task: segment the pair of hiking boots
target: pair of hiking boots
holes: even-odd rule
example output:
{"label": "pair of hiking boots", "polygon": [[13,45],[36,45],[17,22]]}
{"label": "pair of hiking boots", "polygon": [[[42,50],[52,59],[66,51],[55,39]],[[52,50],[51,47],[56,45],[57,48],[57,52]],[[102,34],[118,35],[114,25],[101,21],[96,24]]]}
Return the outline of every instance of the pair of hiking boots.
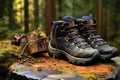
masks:
{"label": "pair of hiking boots", "polygon": [[114,47],[109,46],[97,33],[96,28],[96,19],[92,16],[84,16],[80,19],[75,19],[71,16],[66,16],[61,20],[51,22],[52,26],[50,37],[50,42],[48,48],[49,57],[50,56],[56,58],[64,58],[68,59],[71,63],[79,65],[80,64],[84,64],[88,63],[95,62],[99,59],[105,60],[109,59],[118,55],[118,50]]}

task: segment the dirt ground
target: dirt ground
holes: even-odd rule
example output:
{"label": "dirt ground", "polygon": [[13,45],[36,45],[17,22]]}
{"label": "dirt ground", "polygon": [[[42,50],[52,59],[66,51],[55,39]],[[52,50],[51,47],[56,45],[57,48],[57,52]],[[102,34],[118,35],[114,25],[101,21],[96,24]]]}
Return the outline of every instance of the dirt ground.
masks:
{"label": "dirt ground", "polygon": [[[94,64],[85,66],[86,65],[74,65],[70,63],[67,61],[59,59],[54,59],[50,57],[49,57],[47,53],[43,53],[41,56],[41,53],[39,57],[31,57],[31,56],[27,54],[28,55],[24,54],[22,55],[22,59],[18,59],[17,62],[20,63],[25,64],[31,67],[31,69],[35,72],[43,70],[56,70],[64,72],[77,74],[86,78],[87,77],[93,76],[92,77],[98,76],[104,78],[105,78],[105,76],[111,73],[113,73],[111,72],[115,69],[114,68],[110,63],[99,63],[99,62]],[[7,52],[8,55],[8,53],[11,54],[18,55],[21,51],[21,49],[19,47],[11,45],[10,41],[2,41],[0,42],[0,46],[1,52],[0,50],[0,55],[2,55]],[[11,61],[12,56],[10,59]],[[9,46],[11,47],[8,47]]]}
{"label": "dirt ground", "polygon": [[59,59],[54,59],[50,57],[49,57],[47,53],[43,54],[42,56],[35,58],[31,58],[31,57],[28,59],[24,60],[24,63],[28,65],[29,66],[31,66],[32,70],[36,72],[38,71],[45,70],[60,70],[58,71],[73,73],[84,76],[84,77],[87,76],[98,76],[104,78],[105,78],[106,75],[110,74],[113,70],[114,69],[110,64],[98,63],[93,64],[88,66],[89,65],[85,66],[86,65],[82,66],[84,65],[80,66],[82,65],[77,66],[79,65],[74,65],[70,63],[67,61]]}

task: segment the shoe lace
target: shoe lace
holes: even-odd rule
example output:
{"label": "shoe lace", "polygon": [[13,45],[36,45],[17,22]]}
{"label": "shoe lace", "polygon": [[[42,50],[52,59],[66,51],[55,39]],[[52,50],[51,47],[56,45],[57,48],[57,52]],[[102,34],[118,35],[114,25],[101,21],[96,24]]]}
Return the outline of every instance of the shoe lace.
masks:
{"label": "shoe lace", "polygon": [[70,26],[69,24],[65,24],[59,27],[61,27],[61,32],[63,33],[61,33],[64,37],[65,35],[65,40],[67,41],[71,41],[72,42],[76,45],[81,48],[86,48],[90,46],[85,42],[85,41],[80,35],[76,27],[78,26]]}
{"label": "shoe lace", "polygon": [[89,36],[87,37],[89,41],[90,39],[92,42],[90,43],[94,43],[96,46],[97,47],[103,45],[107,44],[106,43],[101,37],[101,36],[97,34],[96,25],[97,24],[83,24],[84,30],[83,36]]}

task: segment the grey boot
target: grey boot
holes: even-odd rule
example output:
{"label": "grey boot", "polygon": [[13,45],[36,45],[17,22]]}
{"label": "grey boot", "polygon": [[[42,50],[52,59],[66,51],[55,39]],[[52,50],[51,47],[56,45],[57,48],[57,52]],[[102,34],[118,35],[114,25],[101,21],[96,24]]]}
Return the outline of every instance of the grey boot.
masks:
{"label": "grey boot", "polygon": [[96,60],[97,58],[98,60],[99,54],[99,53],[97,49],[92,49],[94,48],[89,47],[88,42],[87,44],[83,38],[81,38],[81,36],[79,34],[77,27],[76,27],[74,19],[70,16],[70,17],[68,16],[66,17],[64,17],[63,20],[58,21],[54,21],[52,22],[52,26],[50,38],[50,42],[48,47],[49,55],[50,56],[56,58],[67,58],[69,61],[70,62],[74,64],[82,64],[89,63]]}
{"label": "grey boot", "polygon": [[105,60],[108,59],[109,59],[118,55],[118,50],[114,47],[112,47],[107,44],[106,43],[100,36],[99,34],[98,36],[96,29],[96,25],[97,23],[96,18],[95,18],[92,16],[84,16],[80,19],[76,19],[76,24],[80,27],[78,27],[80,35],[82,35],[82,37],[86,40],[84,41],[88,42],[91,47],[98,50],[100,54],[101,59]]}

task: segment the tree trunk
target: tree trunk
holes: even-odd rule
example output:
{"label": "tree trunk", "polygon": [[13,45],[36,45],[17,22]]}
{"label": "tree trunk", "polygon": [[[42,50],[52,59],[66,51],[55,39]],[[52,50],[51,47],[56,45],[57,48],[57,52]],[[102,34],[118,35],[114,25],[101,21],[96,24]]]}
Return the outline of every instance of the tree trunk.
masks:
{"label": "tree trunk", "polygon": [[2,19],[4,17],[5,13],[5,6],[6,8],[5,4],[6,0],[2,1],[4,0],[0,0],[0,19]]}
{"label": "tree trunk", "polygon": [[120,9],[119,11],[120,5],[120,1],[118,0],[116,0],[115,5],[115,6],[114,10],[115,8],[114,13],[114,18],[116,18],[115,20],[113,19],[114,20],[113,25],[114,23],[114,27],[115,31],[114,29],[116,37],[119,36],[118,34],[120,23],[118,22],[120,19],[117,18],[118,16],[119,13],[120,15]]}
{"label": "tree trunk", "polygon": [[46,0],[45,10],[46,22],[46,33],[48,37],[50,34],[51,26],[51,22],[54,20],[55,16],[55,9],[54,0]]}
{"label": "tree trunk", "polygon": [[24,31],[25,33],[29,32],[29,15],[28,8],[29,4],[28,6],[28,0],[24,0]]}
{"label": "tree trunk", "polygon": [[11,29],[16,29],[17,26],[18,28],[18,26],[15,19],[14,15],[15,15],[13,8],[13,4],[14,0],[8,0],[7,3],[7,8],[8,14],[7,12],[8,18],[8,27]]}
{"label": "tree trunk", "polygon": [[59,18],[60,20],[62,17],[62,0],[58,0],[58,6]]}
{"label": "tree trunk", "polygon": [[103,29],[104,27],[103,32],[103,37],[106,41],[107,39],[107,3],[106,5],[107,1],[108,0],[104,0],[106,1],[103,1],[103,20],[104,18],[103,25]]}
{"label": "tree trunk", "polygon": [[34,26],[35,28],[39,26],[39,1],[38,0],[34,0]]}
{"label": "tree trunk", "polygon": [[98,27],[97,28],[98,34],[102,35],[102,0],[98,0]]}
{"label": "tree trunk", "polygon": [[[95,15],[98,19],[98,0],[92,0],[93,2],[93,8],[92,6],[94,13],[94,17]],[[92,11],[92,13],[93,13],[93,12]]]}

